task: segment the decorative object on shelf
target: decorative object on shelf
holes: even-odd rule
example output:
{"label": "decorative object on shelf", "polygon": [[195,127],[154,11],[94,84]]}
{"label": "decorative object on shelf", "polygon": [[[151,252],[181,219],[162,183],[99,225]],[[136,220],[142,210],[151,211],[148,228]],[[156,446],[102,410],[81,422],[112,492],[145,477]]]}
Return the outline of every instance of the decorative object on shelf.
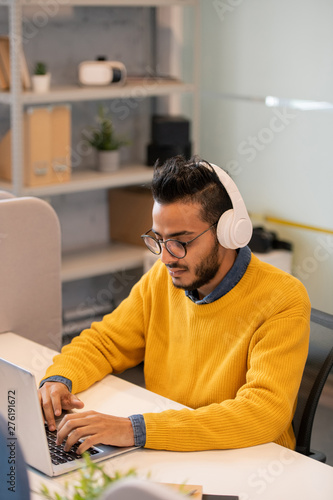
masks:
{"label": "decorative object on shelf", "polygon": [[112,84],[125,84],[127,73],[124,64],[118,61],[109,61],[104,57],[99,57],[94,61],[84,61],[79,64],[78,71],[78,77],[80,85],[100,86],[104,86]]}
{"label": "decorative object on shelf", "polygon": [[101,104],[96,120],[98,126],[92,127],[85,132],[84,135],[85,140],[94,148],[95,148],[98,154],[98,169],[104,172],[111,172],[117,170],[120,162],[119,157],[119,149],[121,146],[128,145],[129,141],[116,135],[110,114],[108,116],[105,109]]}
{"label": "decorative object on shelf", "polygon": [[43,62],[37,62],[35,66],[33,75],[32,76],[32,84],[34,92],[39,93],[44,93],[49,91],[50,87],[51,75],[47,70],[47,65]]}
{"label": "decorative object on shelf", "polygon": [[112,172],[118,170],[120,165],[120,157],[119,150],[103,151],[102,150],[97,152],[98,158],[98,169],[103,172]]}

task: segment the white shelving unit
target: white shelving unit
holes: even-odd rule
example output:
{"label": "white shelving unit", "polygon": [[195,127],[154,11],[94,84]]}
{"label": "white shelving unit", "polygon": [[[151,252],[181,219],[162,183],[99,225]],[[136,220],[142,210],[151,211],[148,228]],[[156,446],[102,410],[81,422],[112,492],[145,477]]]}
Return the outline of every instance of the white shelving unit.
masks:
{"label": "white shelving unit", "polygon": [[[85,170],[72,173],[72,178],[69,182],[61,184],[52,184],[35,187],[22,187],[21,195],[25,196],[35,196],[42,197],[56,195],[79,192],[89,191],[99,189],[116,188],[135,185],[146,184],[150,182],[152,177],[152,168],[139,165],[126,165],[119,170],[111,174],[100,172],[93,170]],[[12,190],[12,184],[8,182],[0,181],[0,189],[4,189],[10,191]]]}
{"label": "white shelving unit", "polygon": [[[32,104],[54,103],[68,101],[72,102],[79,101],[112,99],[117,98],[131,98],[136,96],[136,90],[140,90],[145,97],[150,97],[167,96],[176,93],[194,92],[194,85],[185,83],[175,79],[159,78],[134,78],[128,77],[126,85],[122,86],[99,87],[98,92],[96,92],[96,88],[92,87],[67,86],[53,87],[50,91],[43,94],[37,94],[31,91],[25,91],[21,96],[21,101],[23,105]],[[14,96],[9,92],[0,92],[0,102],[7,104],[14,104]]]}
{"label": "white shelving unit", "polygon": [[77,252],[65,255],[62,262],[62,281],[67,282],[79,279],[102,275],[119,271],[119,270],[140,267],[144,259],[145,249],[141,247],[130,246],[125,244],[113,243],[112,245],[91,249],[88,251]]}
{"label": "white shelving unit", "polygon": [[[17,41],[22,39],[22,11],[25,6],[40,6],[40,0],[3,0],[1,4],[8,7],[11,62],[11,89],[7,92],[0,92],[0,103],[10,106],[10,115],[12,134],[12,182],[0,181],[0,189],[8,190],[18,196],[35,196],[42,197],[149,183],[152,177],[152,169],[143,165],[128,165],[113,173],[107,174],[96,171],[73,172],[71,182],[35,187],[24,187],[22,165],[24,165],[23,146],[23,111],[25,105],[49,103],[88,101],[96,101],[104,99],[129,98],[135,97],[137,91],[143,92],[146,97],[170,96],[188,93],[193,94],[192,127],[192,142],[194,146],[198,143],[198,126],[199,120],[198,87],[199,75],[197,65],[194,69],[192,81],[188,83],[172,78],[129,78],[124,86],[90,88],[75,86],[52,87],[47,94],[37,94],[30,91],[22,91],[19,54],[21,49]],[[62,275],[63,282],[110,273],[129,268],[138,267],[143,264],[143,249],[139,247],[111,244],[102,248],[64,255]],[[191,6],[194,10],[194,32],[199,33],[199,4],[198,0],[64,0],[58,0],[59,6],[63,5],[77,7],[171,7],[175,6],[186,7]],[[194,39],[194,54],[199,54],[199,43],[197,35]]]}

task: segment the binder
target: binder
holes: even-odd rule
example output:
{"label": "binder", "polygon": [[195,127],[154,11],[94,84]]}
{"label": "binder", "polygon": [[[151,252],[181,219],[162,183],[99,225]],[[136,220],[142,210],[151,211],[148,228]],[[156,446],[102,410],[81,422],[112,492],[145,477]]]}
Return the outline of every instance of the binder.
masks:
{"label": "binder", "polygon": [[9,40],[7,36],[0,36],[0,62],[2,71],[6,84],[6,88],[10,88],[10,61],[9,44]]}
{"label": "binder", "polygon": [[2,139],[0,143],[0,178],[8,181],[11,181],[12,177],[11,176],[11,131],[9,130]]}
{"label": "binder", "polygon": [[0,90],[7,90],[8,88],[8,84],[3,71],[1,59],[0,60]]}
{"label": "binder", "polygon": [[[49,184],[68,182],[71,177],[71,107],[66,105],[60,105],[52,107],[29,107],[24,114],[24,185],[29,186],[37,186]],[[11,129],[5,135],[0,142],[0,178],[10,181],[12,180],[11,163]]]}
{"label": "binder", "polygon": [[71,107],[68,105],[62,105],[60,106],[56,106],[52,108],[51,117],[51,134],[52,140],[51,155],[52,182],[57,183],[69,182],[71,175]]}
{"label": "binder", "polygon": [[25,160],[24,177],[25,185],[30,186],[38,186],[52,183],[51,156],[51,108],[47,107],[28,107],[24,117],[24,152]]}

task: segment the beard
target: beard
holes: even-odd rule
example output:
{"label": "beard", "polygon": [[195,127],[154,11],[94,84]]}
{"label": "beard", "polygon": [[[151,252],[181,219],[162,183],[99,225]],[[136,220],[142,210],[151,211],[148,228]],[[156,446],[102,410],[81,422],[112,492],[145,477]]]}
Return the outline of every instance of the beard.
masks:
{"label": "beard", "polygon": [[[182,289],[188,291],[193,291],[198,289],[210,282],[216,275],[220,267],[219,259],[218,258],[219,244],[217,240],[211,252],[207,257],[203,258],[201,262],[196,266],[195,271],[195,278],[192,282],[187,285],[177,284],[173,283],[176,288]],[[178,264],[167,266],[170,268],[181,268]]]}

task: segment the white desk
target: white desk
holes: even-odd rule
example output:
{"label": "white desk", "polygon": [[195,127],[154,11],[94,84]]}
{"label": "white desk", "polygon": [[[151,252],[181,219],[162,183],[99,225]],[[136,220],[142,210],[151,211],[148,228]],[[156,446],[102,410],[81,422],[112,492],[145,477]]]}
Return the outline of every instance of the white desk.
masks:
{"label": "white desk", "polygon": [[[204,493],[239,495],[240,500],[333,500],[333,468],[272,443],[264,445],[236,450],[218,450],[198,452],[168,452],[142,449],[119,456],[104,462],[106,472],[111,473],[117,470],[124,472],[135,467],[138,477],[146,478],[149,473],[151,480],[165,482],[196,484],[202,484]],[[181,405],[113,376],[107,376],[105,379],[79,395],[88,408],[121,416],[148,411],[161,411],[168,408],[181,409]],[[0,356],[32,371],[35,375],[38,383],[55,352],[11,333],[0,334]],[[69,479],[69,475],[54,479],[50,479],[30,469],[29,476],[31,489],[36,489],[40,483],[55,485]],[[32,500],[41,499],[36,495],[32,494]]]}

